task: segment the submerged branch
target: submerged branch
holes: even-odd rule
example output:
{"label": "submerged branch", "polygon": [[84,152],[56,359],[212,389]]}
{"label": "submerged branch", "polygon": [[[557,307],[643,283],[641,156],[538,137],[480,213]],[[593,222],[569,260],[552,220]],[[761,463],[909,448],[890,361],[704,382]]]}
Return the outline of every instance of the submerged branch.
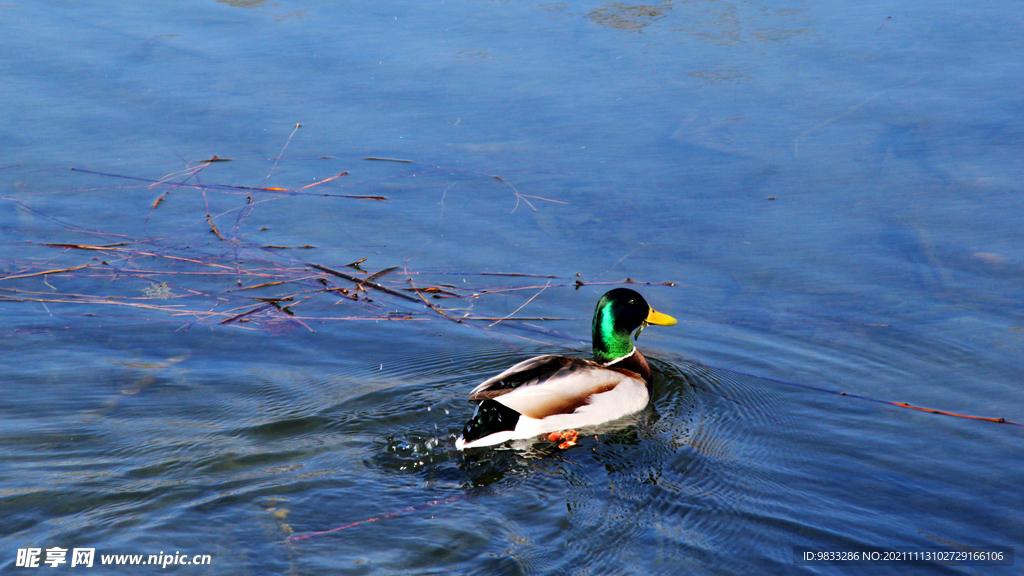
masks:
{"label": "submerged branch", "polygon": [[416,302],[416,299],[397,291],[386,287],[366,279],[361,279],[327,267],[312,263],[304,263],[309,266],[350,281],[357,285],[366,284],[366,285],[392,295],[411,301]]}
{"label": "submerged branch", "polygon": [[432,304],[423,297],[422,293],[417,289],[410,276],[407,279],[414,292],[419,296],[423,303],[431,309],[443,316],[457,323],[462,323],[462,320],[453,317],[440,308]]}

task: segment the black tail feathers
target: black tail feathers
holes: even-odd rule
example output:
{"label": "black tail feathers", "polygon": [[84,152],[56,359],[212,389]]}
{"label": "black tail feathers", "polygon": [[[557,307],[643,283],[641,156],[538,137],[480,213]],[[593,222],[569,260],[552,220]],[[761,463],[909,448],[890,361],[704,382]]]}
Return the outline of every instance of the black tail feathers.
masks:
{"label": "black tail feathers", "polygon": [[471,442],[497,432],[515,429],[520,416],[518,412],[492,399],[482,400],[473,416],[463,429],[462,437],[465,442]]}

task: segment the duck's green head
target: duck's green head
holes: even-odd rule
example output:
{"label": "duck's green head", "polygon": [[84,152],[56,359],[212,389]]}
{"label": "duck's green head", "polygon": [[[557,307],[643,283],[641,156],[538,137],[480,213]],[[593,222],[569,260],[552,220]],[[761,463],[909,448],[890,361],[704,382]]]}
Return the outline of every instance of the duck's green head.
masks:
{"label": "duck's green head", "polygon": [[636,330],[650,324],[670,326],[678,323],[673,317],[654,311],[641,295],[635,291],[625,288],[616,288],[604,294],[597,304],[593,320],[593,353],[596,361],[604,363],[629,355],[633,349],[629,336]]}

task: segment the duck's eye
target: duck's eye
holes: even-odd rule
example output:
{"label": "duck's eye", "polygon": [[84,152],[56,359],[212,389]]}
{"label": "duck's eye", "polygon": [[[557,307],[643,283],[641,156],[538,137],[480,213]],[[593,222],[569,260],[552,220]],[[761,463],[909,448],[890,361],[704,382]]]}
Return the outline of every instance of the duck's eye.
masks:
{"label": "duck's eye", "polygon": [[636,305],[636,300],[634,299],[630,299],[628,303],[630,305]]}

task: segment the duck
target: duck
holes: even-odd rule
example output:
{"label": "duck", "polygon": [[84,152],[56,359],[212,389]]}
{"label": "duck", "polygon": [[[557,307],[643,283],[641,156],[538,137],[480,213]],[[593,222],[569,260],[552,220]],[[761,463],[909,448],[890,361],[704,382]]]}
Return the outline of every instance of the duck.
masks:
{"label": "duck", "polygon": [[604,294],[597,303],[592,323],[593,360],[560,355],[541,355],[518,363],[475,387],[470,393],[469,401],[476,404],[474,415],[465,425],[455,445],[461,451],[550,434],[552,439],[560,438],[559,431],[569,430],[575,439],[575,429],[602,424],[642,410],[649,402],[652,385],[652,371],[646,359],[629,339],[634,332],[636,339],[647,325],[671,326],[678,323],[674,317],[655,311],[639,293],[627,288],[616,288]]}

